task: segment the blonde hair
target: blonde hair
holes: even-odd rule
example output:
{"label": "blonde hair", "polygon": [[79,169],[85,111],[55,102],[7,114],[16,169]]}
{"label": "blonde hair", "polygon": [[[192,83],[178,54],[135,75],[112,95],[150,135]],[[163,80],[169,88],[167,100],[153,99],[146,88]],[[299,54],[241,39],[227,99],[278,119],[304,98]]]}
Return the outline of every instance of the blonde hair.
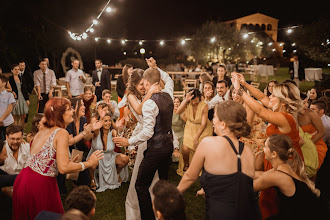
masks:
{"label": "blonde hair", "polygon": [[300,95],[300,91],[294,84],[290,83],[280,83],[282,84],[275,85],[273,89],[273,95],[278,98],[280,102],[273,107],[273,110],[277,109],[280,103],[281,103],[286,105],[286,112],[292,115],[296,118],[298,114],[298,113],[303,106],[302,99],[301,101]]}
{"label": "blonde hair", "polygon": [[269,147],[271,151],[275,151],[278,155],[280,160],[287,162],[292,156],[292,162],[291,166],[293,170],[303,182],[305,182],[314,194],[318,197],[320,196],[320,192],[319,190],[315,188],[315,184],[309,179],[306,172],[304,163],[301,158],[299,154],[297,152],[293,147],[292,141],[288,136],[280,134],[273,134],[275,135],[271,135],[268,139],[268,147]]}

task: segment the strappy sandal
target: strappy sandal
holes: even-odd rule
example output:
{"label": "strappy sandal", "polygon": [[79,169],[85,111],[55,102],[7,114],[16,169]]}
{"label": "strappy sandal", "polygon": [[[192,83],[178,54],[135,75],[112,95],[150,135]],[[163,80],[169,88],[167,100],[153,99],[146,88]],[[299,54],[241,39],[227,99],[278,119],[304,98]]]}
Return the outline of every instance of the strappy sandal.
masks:
{"label": "strappy sandal", "polygon": [[185,165],[183,169],[184,172],[188,170],[187,169],[189,168],[189,165]]}
{"label": "strappy sandal", "polygon": [[92,191],[96,191],[96,187],[97,189],[96,184],[94,179],[92,180],[91,181],[91,186],[90,187]]}

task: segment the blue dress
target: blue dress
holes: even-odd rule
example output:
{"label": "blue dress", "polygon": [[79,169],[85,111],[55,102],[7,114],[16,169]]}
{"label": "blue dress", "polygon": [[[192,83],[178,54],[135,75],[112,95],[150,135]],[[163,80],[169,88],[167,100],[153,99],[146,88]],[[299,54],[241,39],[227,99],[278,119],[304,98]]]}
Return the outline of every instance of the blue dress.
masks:
{"label": "blue dress", "polygon": [[[118,180],[118,176],[115,162],[116,156],[120,154],[114,151],[115,145],[112,140],[112,132],[109,130],[107,142],[107,147],[104,153],[104,157],[101,161],[100,159],[98,168],[95,173],[95,178],[96,184],[98,188],[95,192],[102,192],[108,189],[112,189],[119,188],[121,184]],[[103,150],[103,146],[101,138],[101,131],[96,138],[92,142],[92,146],[87,158],[88,159],[93,152],[97,150]],[[119,174],[122,181],[127,182],[129,177],[128,166],[125,166]]]}

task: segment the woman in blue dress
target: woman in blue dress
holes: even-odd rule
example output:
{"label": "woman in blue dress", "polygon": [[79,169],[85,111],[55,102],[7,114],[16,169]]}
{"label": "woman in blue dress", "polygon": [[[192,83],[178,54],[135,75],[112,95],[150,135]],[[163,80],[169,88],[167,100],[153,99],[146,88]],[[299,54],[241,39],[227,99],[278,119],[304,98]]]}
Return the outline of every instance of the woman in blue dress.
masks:
{"label": "woman in blue dress", "polygon": [[[124,154],[114,152],[115,145],[112,140],[112,136],[116,136],[116,132],[113,128],[114,124],[111,118],[111,114],[108,112],[101,116],[100,120],[104,122],[102,128],[94,132],[92,140],[92,146],[87,158],[96,150],[103,150],[104,154],[104,158],[99,161],[98,168],[94,174],[96,184],[98,188],[95,192],[102,192],[108,189],[112,189],[119,188],[122,182],[128,181],[129,174],[127,165],[129,161],[129,157]],[[92,167],[91,170],[96,169],[96,167]]]}

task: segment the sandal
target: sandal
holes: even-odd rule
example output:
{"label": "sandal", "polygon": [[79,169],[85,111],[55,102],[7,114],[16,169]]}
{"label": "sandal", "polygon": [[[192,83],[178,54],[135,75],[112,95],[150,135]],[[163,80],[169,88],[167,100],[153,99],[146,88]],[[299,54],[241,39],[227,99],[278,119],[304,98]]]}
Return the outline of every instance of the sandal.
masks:
{"label": "sandal", "polygon": [[189,167],[189,165],[184,165],[183,171],[185,172],[185,170],[186,172]]}
{"label": "sandal", "polygon": [[91,179],[91,183],[90,187],[92,191],[96,191],[96,187],[97,189],[96,184],[94,178],[92,181]]}

